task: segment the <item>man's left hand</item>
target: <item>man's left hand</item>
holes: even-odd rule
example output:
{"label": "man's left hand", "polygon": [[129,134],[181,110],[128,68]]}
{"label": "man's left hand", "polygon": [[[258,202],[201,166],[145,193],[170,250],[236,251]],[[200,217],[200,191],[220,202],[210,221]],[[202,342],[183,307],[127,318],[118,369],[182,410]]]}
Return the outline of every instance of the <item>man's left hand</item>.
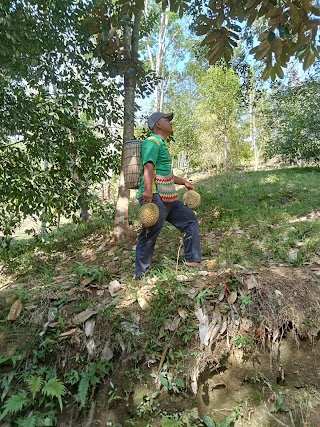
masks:
{"label": "man's left hand", "polygon": [[195,185],[188,181],[185,181],[184,186],[189,190],[193,190],[195,189]]}

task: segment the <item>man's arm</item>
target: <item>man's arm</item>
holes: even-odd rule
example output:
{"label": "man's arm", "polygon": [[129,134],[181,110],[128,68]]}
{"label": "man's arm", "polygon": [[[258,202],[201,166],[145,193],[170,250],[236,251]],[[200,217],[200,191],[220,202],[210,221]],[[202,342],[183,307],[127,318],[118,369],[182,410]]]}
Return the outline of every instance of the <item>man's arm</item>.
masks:
{"label": "man's arm", "polygon": [[195,186],[190,182],[182,178],[181,178],[174,176],[174,183],[178,185],[183,185],[189,190],[194,190],[195,188]]}
{"label": "man's arm", "polygon": [[148,162],[144,164],[144,180],[145,188],[142,194],[142,198],[146,203],[150,203],[152,200],[153,195],[152,190],[152,183],[154,179],[154,166],[152,162]]}

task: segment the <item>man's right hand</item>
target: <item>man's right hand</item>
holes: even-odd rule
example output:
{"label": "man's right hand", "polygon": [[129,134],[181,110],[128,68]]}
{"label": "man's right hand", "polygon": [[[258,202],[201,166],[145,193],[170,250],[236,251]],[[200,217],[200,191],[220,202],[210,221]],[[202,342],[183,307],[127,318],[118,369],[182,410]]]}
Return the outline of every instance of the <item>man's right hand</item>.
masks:
{"label": "man's right hand", "polygon": [[142,198],[146,203],[150,203],[152,200],[153,195],[152,190],[147,190],[145,189],[142,194]]}
{"label": "man's right hand", "polygon": [[142,194],[142,198],[146,203],[150,203],[152,200],[153,195],[152,190],[152,183],[154,179],[154,166],[152,162],[147,162],[144,166],[144,178],[145,188]]}

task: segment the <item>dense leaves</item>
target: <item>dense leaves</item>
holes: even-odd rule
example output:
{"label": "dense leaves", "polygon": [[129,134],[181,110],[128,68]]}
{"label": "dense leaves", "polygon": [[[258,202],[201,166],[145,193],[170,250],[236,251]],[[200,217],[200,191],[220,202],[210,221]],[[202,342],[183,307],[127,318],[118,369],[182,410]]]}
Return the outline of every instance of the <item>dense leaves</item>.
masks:
{"label": "dense leaves", "polygon": [[320,84],[319,80],[311,80],[299,85],[282,89],[273,95],[271,102],[272,107],[270,113],[268,126],[270,127],[270,140],[267,150],[269,156],[279,155],[283,159],[298,164],[302,164],[303,162],[320,164],[320,143],[319,139],[320,129],[320,115],[319,111],[320,99]]}
{"label": "dense leaves", "polygon": [[315,2],[307,0],[295,0],[282,3],[275,0],[271,1],[257,0],[243,0],[239,1],[229,0],[220,0],[210,1],[208,7],[204,6],[202,1],[194,0],[195,29],[198,35],[203,36],[202,44],[209,46],[208,58],[210,63],[214,63],[223,57],[228,64],[230,61],[234,50],[242,36],[243,28],[250,27],[255,23],[262,21],[260,33],[251,51],[256,60],[264,62],[264,68],[263,79],[271,77],[273,81],[277,76],[284,77],[283,67],[287,65],[292,56],[297,55],[303,62],[303,66],[305,70],[318,58],[320,52],[317,39],[318,29],[320,21],[320,8],[314,4]]}
{"label": "dense leaves", "polygon": [[43,221],[53,223],[58,214],[72,215],[81,206],[89,206],[90,187],[108,176],[112,169],[117,170],[119,161],[118,156],[119,137],[113,128],[118,126],[121,116],[118,85],[103,68],[103,64],[93,57],[94,41],[83,25],[83,20],[91,8],[91,4],[71,0],[46,3],[35,0],[27,3],[8,0],[0,4],[0,19],[4,28],[0,36],[0,114],[1,130],[0,134],[1,160],[0,180],[1,192],[0,209],[1,213],[0,230],[7,236],[26,215],[40,216]]}

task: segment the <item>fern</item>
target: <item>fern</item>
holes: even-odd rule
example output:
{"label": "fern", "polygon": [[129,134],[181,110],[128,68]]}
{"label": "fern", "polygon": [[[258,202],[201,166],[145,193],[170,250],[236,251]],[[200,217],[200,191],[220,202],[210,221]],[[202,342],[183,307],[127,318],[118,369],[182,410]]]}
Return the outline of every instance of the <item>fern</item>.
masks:
{"label": "fern", "polygon": [[29,378],[28,377],[27,383],[32,394],[32,398],[34,399],[37,393],[40,391],[44,381],[42,377],[41,376],[37,376],[33,375]]}
{"label": "fern", "polygon": [[58,378],[54,377],[46,381],[42,389],[42,393],[47,396],[57,397],[60,406],[61,412],[63,407],[62,400],[62,396],[66,393],[66,389],[63,383]]}
{"label": "fern", "polygon": [[23,391],[21,392],[13,395],[4,403],[3,408],[4,410],[0,416],[0,421],[5,418],[7,414],[13,414],[18,412],[22,410],[23,408],[29,404],[29,401],[25,392]]}
{"label": "fern", "polygon": [[16,421],[19,427],[34,427],[38,426],[38,418],[36,415],[32,415],[32,416],[29,415],[25,418],[20,418]]}
{"label": "fern", "polygon": [[79,384],[78,391],[77,395],[76,396],[78,401],[80,401],[80,407],[82,408],[84,407],[86,402],[87,396],[90,380],[91,375],[87,372],[83,375],[83,376]]}

